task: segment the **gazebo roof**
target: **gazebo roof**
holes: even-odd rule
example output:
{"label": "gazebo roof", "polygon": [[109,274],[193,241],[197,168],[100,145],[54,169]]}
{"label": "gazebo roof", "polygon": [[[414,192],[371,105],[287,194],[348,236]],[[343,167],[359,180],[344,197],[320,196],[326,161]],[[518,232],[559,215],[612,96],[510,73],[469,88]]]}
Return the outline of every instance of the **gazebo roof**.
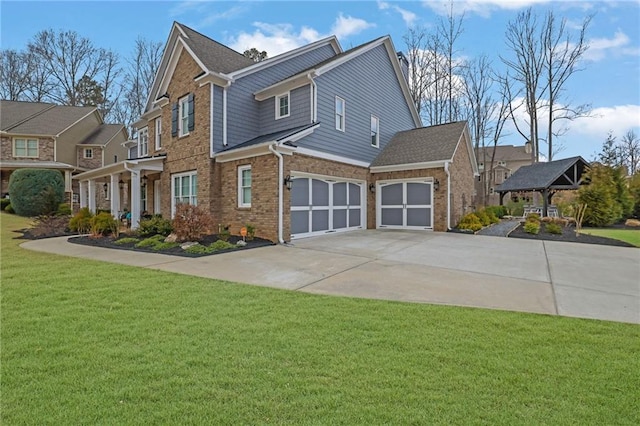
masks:
{"label": "gazebo roof", "polygon": [[581,182],[581,176],[589,165],[581,156],[575,156],[570,158],[548,162],[540,162],[530,165],[521,167],[503,183],[494,190],[499,193],[523,191],[532,191],[578,189]]}

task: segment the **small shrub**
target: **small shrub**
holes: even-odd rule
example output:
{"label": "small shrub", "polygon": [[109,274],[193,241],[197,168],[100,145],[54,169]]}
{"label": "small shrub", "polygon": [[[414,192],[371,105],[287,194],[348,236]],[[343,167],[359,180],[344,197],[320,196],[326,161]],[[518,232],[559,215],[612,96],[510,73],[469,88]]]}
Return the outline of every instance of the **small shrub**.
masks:
{"label": "small shrub", "polygon": [[211,215],[203,207],[186,204],[177,204],[176,209],[175,216],[172,223],[173,231],[176,235],[178,241],[198,241],[204,236],[211,233],[213,222]]}
{"label": "small shrub", "polygon": [[553,223],[547,223],[545,226],[545,231],[551,234],[555,234],[558,235],[562,234],[562,230],[561,226],[557,224],[552,222]]}
{"label": "small shrub", "polygon": [[540,229],[540,224],[536,221],[528,221],[530,220],[526,221],[523,228],[526,233],[537,235],[539,233]]}
{"label": "small shrub", "polygon": [[477,217],[482,225],[483,226],[487,226],[491,224],[491,220],[488,214],[483,210],[478,210],[480,211],[475,212],[476,217]]}
{"label": "small shrub", "polygon": [[168,236],[173,230],[170,219],[163,219],[160,215],[155,215],[150,218],[141,220],[137,232],[141,237],[146,237],[154,235],[159,235]]}
{"label": "small shrub", "polygon": [[73,217],[69,222],[69,227],[72,232],[77,232],[81,234],[88,233],[91,228],[91,220],[93,217],[93,213],[86,207],[79,210]]}
{"label": "small shrub", "polygon": [[253,225],[247,224],[245,226],[247,230],[247,234],[246,239],[249,241],[253,240],[255,237],[256,229]]}
{"label": "small shrub", "polygon": [[11,202],[10,199],[6,198],[1,198],[0,201],[0,210],[2,210],[4,211],[8,205],[10,205]]}
{"label": "small shrub", "polygon": [[121,238],[113,242],[116,244],[121,245],[136,243],[138,243],[140,240],[138,238],[132,237],[124,237],[126,238]]}
{"label": "small shrub", "polygon": [[174,242],[167,242],[161,241],[163,242],[159,242],[151,247],[152,250],[159,251],[169,249],[179,246],[181,244]]}
{"label": "small shrub", "polygon": [[539,214],[535,213],[530,213],[526,216],[526,220],[529,221],[534,221],[539,223],[541,219]]}
{"label": "small shrub", "polygon": [[523,216],[524,212],[524,201],[517,201],[509,200],[506,205],[506,207],[507,213],[513,216],[519,217]]}
{"label": "small shrub", "polygon": [[568,219],[564,218],[556,217],[555,219],[554,217],[553,223],[564,227],[568,226],[570,222]]}
{"label": "small shrub", "polygon": [[507,216],[507,210],[506,206],[502,205],[499,205],[495,206],[489,206],[485,208],[485,211],[493,213],[498,219],[502,219],[506,214]]}
{"label": "small shrub", "polygon": [[490,224],[494,224],[500,222],[500,219],[497,217],[493,211],[494,210],[485,209],[484,211],[487,216],[488,216]]}
{"label": "small shrub", "polygon": [[11,204],[18,215],[30,217],[42,215],[47,215],[55,212],[60,204],[64,201],[64,179],[61,172],[57,170],[41,169],[18,169],[13,172],[9,179],[9,192],[11,195]]}
{"label": "small shrub", "polygon": [[164,236],[160,235],[156,235],[151,237],[150,237],[138,242],[135,246],[135,247],[140,248],[149,248],[157,245],[164,242]]}
{"label": "small shrub", "polygon": [[194,245],[189,247],[185,249],[185,252],[193,254],[209,254],[214,253],[215,249],[200,244],[196,244]]}
{"label": "small shrub", "polygon": [[8,204],[4,209],[4,211],[11,214],[15,214],[15,212],[11,204]]}
{"label": "small shrub", "polygon": [[540,219],[541,222],[545,223],[549,223],[553,222],[553,218],[548,216],[545,216]]}
{"label": "small shrub", "polygon": [[55,214],[58,216],[71,216],[72,212],[71,207],[66,203],[62,203],[60,204],[59,204],[58,208]]}
{"label": "small shrub", "polygon": [[226,250],[235,248],[236,246],[226,241],[222,240],[217,240],[217,241],[209,245],[209,248],[211,248],[214,250]]}
{"label": "small shrub", "polygon": [[469,213],[462,217],[460,222],[457,227],[461,230],[470,230],[475,232],[481,229],[482,225],[478,216],[474,213]]}
{"label": "small shrub", "polygon": [[105,236],[111,234],[117,236],[119,231],[119,226],[117,221],[113,217],[110,213],[102,212],[90,218],[91,232],[92,236]]}

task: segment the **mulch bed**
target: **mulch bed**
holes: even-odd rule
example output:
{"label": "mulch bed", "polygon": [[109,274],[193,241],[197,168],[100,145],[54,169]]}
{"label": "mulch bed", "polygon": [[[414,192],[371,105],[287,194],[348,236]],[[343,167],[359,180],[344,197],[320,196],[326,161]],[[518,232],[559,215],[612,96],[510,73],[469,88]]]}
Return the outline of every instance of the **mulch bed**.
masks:
{"label": "mulch bed", "polygon": [[[508,238],[517,238],[539,240],[543,240],[580,243],[605,245],[625,247],[634,247],[633,245],[623,241],[597,236],[585,234],[576,235],[574,226],[562,227],[562,234],[551,234],[544,231],[544,226],[542,226],[540,231],[537,235],[526,233],[523,228],[522,224],[509,234]],[[638,228],[629,228],[633,230]],[[616,226],[616,228],[620,228],[620,226]]]}
{"label": "mulch bed", "polygon": [[[135,247],[135,243],[119,244],[115,244],[115,240],[123,238],[130,237],[132,235],[122,234],[117,238],[109,236],[105,237],[78,236],[67,239],[71,243],[113,249],[138,251],[143,252],[188,257],[194,258],[213,255],[217,254],[268,246],[276,244],[272,241],[256,237],[252,240],[247,240],[245,246],[237,246],[236,243],[242,239],[242,237],[233,235],[227,240],[237,248],[232,249],[215,251],[212,253],[199,254],[186,252],[180,246],[161,250],[154,250],[150,248],[141,248]],[[196,242],[206,247],[220,239],[215,235],[208,235]]]}

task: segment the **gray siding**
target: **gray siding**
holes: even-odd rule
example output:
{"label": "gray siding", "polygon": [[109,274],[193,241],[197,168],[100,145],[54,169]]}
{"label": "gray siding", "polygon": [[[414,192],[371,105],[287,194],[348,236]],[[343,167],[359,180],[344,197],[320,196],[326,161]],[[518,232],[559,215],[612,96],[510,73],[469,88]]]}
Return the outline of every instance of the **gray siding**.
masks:
{"label": "gray siding", "polygon": [[[325,45],[297,57],[241,78],[232,84],[228,90],[228,125],[228,140],[229,146],[233,146],[256,137],[267,132],[260,128],[260,103],[255,100],[253,93],[296,74],[334,56],[335,53],[330,45]],[[273,98],[270,102],[273,108]]]}
{"label": "gray siding", "polygon": [[[384,46],[379,46],[327,72],[316,79],[318,94],[318,121],[322,124],[314,133],[298,142],[299,146],[367,162],[371,162],[386,145],[396,132],[415,128],[415,124],[390,60]],[[346,124],[344,133],[335,129],[335,95],[346,100]],[[380,128],[380,148],[371,147],[370,121],[372,114],[379,118]]]}
{"label": "gray siding", "polygon": [[275,117],[275,97],[270,98],[260,102],[260,130],[261,134],[267,134],[311,123],[310,100],[310,85],[307,85],[291,91],[289,100],[290,116],[276,120]]}
{"label": "gray siding", "polygon": [[213,116],[213,130],[212,128],[213,135],[214,151],[218,152],[223,149],[223,88],[219,86],[214,86]]}

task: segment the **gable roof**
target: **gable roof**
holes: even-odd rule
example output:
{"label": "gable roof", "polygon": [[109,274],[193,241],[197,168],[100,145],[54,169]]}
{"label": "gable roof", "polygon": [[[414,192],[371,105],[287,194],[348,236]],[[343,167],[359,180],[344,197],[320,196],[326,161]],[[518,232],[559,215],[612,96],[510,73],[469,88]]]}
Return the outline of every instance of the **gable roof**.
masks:
{"label": "gable roof", "polygon": [[[65,106],[49,104],[35,103],[35,105],[23,105],[25,104],[33,104],[29,102],[18,102],[2,101],[0,104],[0,116],[3,116],[2,132],[24,135],[45,136],[56,136],[63,132],[81,119],[93,113],[97,113],[96,107],[87,107]],[[7,108],[8,114],[7,122],[14,122],[5,128],[4,123],[5,108]],[[21,113],[25,115],[21,120],[20,118]]]}
{"label": "gable roof", "polygon": [[[531,152],[526,152],[526,146],[502,145],[497,145],[495,148],[495,161],[532,161]],[[485,151],[489,162],[493,151],[493,147],[479,148],[478,161],[482,161],[482,152]]]}
{"label": "gable roof", "polygon": [[[89,135],[85,140],[80,143],[83,145],[99,145],[104,146],[108,144],[118,133],[125,130],[123,124],[101,124],[96,130]],[[123,134],[126,141],[126,133]]]}
{"label": "gable roof", "polygon": [[521,167],[503,183],[494,190],[497,192],[528,191],[550,189],[577,189],[582,175],[589,164],[580,156],[548,162],[540,162]]}
{"label": "gable roof", "polygon": [[412,164],[441,163],[452,160],[466,128],[466,120],[457,122],[425,127],[398,132],[371,164],[372,168],[378,167],[408,165]]}

